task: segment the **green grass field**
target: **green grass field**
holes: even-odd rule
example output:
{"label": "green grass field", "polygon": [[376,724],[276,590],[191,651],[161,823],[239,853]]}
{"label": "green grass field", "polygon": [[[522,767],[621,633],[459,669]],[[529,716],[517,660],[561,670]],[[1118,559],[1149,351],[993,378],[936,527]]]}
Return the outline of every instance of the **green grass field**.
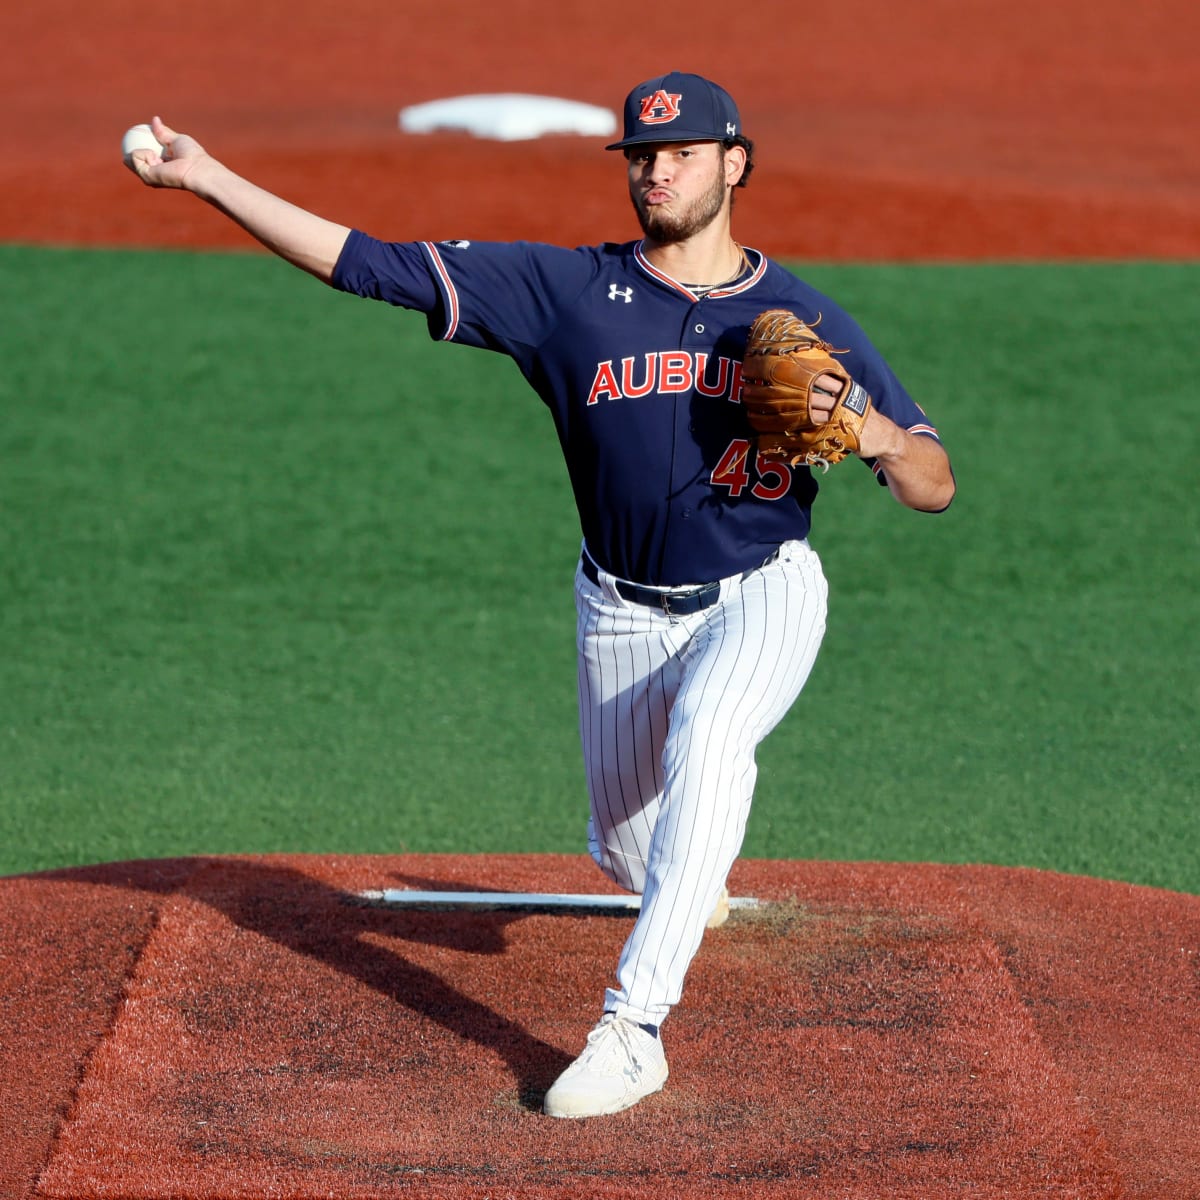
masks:
{"label": "green grass field", "polygon": [[[231,852],[582,852],[585,803],[576,733],[571,582],[579,532],[549,420],[508,361],[429,341],[422,317],[336,294],[265,256],[50,250],[0,246],[0,874],[119,859]],[[1198,529],[1195,400],[1200,264],[1121,264],[803,268],[857,315],[937,422],[956,462],[960,497],[940,518],[903,511],[853,462],[828,474],[812,536],[831,581],[831,628],[809,688],[765,745],[747,856],[1021,864],[1200,892],[1196,766]]]}

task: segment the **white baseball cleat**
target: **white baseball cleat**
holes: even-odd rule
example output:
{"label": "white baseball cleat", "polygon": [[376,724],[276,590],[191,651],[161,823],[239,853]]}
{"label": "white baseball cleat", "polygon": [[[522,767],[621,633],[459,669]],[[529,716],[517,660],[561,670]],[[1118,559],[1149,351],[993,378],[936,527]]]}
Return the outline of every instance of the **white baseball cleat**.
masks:
{"label": "white baseball cleat", "polygon": [[610,1013],[589,1033],[586,1047],[580,1055],[560,1076],[546,1094],[543,1107],[546,1115],[562,1118],[582,1118],[617,1113],[661,1089],[668,1076],[668,1068],[660,1039],[633,1022]]}
{"label": "white baseball cleat", "polygon": [[726,922],[730,914],[729,892],[727,887],[722,887],[716,904],[706,923],[708,929],[718,928]]}

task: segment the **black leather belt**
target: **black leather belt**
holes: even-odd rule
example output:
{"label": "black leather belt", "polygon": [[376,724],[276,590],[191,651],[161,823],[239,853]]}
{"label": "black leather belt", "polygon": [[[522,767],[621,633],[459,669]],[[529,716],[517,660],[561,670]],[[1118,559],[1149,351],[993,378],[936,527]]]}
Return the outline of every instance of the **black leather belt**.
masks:
{"label": "black leather belt", "polygon": [[[669,615],[690,615],[708,608],[715,604],[720,596],[721,585],[719,581],[688,588],[656,589],[642,586],[614,576],[613,583],[618,594],[627,601],[661,610]],[[588,555],[584,554],[581,559],[582,572],[591,582],[599,586],[599,571]],[[746,578],[778,557],[777,550],[759,565],[742,573],[742,579]]]}

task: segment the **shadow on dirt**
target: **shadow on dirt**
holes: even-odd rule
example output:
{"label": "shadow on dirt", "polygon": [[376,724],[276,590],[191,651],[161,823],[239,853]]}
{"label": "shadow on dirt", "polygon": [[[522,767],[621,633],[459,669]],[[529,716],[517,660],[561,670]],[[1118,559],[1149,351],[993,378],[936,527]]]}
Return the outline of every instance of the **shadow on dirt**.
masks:
{"label": "shadow on dirt", "polygon": [[[371,938],[440,946],[470,954],[501,955],[506,949],[505,927],[527,914],[517,911],[423,911],[374,905],[286,866],[234,859],[198,858],[107,864],[41,873],[43,878],[116,887],[165,896],[182,895],[207,905],[237,926],[261,936],[294,953],[330,967],[464,1039],[496,1052],[513,1072],[523,1107],[539,1110],[544,1092],[573,1058],[489,1006],[466,995],[423,966]],[[446,887],[443,881],[419,880],[419,886],[432,890]],[[458,883],[454,890],[490,890],[483,885],[473,888]]]}

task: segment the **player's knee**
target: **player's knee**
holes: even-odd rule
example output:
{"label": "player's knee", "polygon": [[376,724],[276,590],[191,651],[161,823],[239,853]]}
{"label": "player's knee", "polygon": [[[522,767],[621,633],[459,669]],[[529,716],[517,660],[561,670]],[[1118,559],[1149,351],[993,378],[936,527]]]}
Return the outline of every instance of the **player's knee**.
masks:
{"label": "player's knee", "polygon": [[594,843],[590,847],[592,858],[603,874],[616,885],[627,891],[640,895],[644,890],[646,874],[644,860],[614,851]]}

